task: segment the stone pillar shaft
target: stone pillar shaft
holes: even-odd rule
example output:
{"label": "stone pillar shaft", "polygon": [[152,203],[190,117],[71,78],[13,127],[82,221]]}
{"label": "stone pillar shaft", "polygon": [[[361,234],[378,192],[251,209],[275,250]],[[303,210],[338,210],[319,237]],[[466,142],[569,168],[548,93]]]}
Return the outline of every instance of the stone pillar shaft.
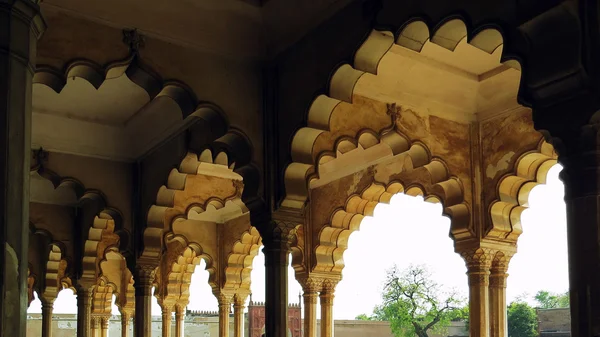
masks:
{"label": "stone pillar shaft", "polygon": [[101,328],[101,337],[108,337],[109,323],[109,318],[111,317],[102,317],[98,320],[100,320]]}
{"label": "stone pillar shaft", "polygon": [[177,305],[176,308],[176,320],[175,333],[175,337],[184,337],[184,330],[185,308],[186,306],[181,305]]}
{"label": "stone pillar shaft", "polygon": [[231,296],[220,295],[218,296],[219,308],[219,337],[229,337],[230,314],[231,302]]}
{"label": "stone pillar shaft", "polygon": [[485,337],[489,336],[489,269],[484,267],[473,267],[468,270],[469,288],[470,328],[470,336],[476,336]]}
{"label": "stone pillar shaft", "polygon": [[93,337],[100,337],[100,317],[95,316],[91,318],[91,326],[90,335]]}
{"label": "stone pillar shaft", "polygon": [[494,259],[491,269],[489,290],[490,302],[490,337],[508,337],[507,318],[506,288],[508,275],[507,273],[508,264],[513,254],[504,254],[503,252],[499,252]]}
{"label": "stone pillar shaft", "polygon": [[91,327],[92,323],[91,312],[92,296],[93,290],[89,288],[82,286],[77,286],[77,304],[78,308],[77,321],[77,337],[87,337],[91,335]]}
{"label": "stone pillar shaft", "polygon": [[309,288],[305,288],[303,296],[304,298],[304,337],[317,337],[317,297],[318,295],[316,290]]}
{"label": "stone pillar shaft", "polygon": [[0,335],[22,337],[26,336],[26,312],[28,305],[27,285],[29,226],[29,176],[31,153],[31,130],[32,80],[35,68],[36,42],[45,29],[45,24],[39,13],[37,1],[26,0],[0,1],[0,128],[2,132],[0,136],[0,212],[0,269]]}
{"label": "stone pillar shaft", "polygon": [[470,336],[487,337],[490,335],[490,321],[489,317],[490,313],[489,306],[489,279],[493,250],[486,248],[472,248],[459,252],[466,262],[469,287],[469,309],[470,320],[469,324],[470,332]]}
{"label": "stone pillar shaft", "polygon": [[580,149],[581,153],[572,153],[567,157],[561,156],[560,160],[564,167],[561,178],[565,183],[565,196],[567,219],[567,232],[569,267],[571,323],[571,336],[586,337],[600,336],[600,182],[600,146],[597,139],[598,125],[595,125],[596,131],[578,142],[582,146],[587,146],[588,150]]}
{"label": "stone pillar shaft", "polygon": [[321,310],[321,332],[320,337],[333,337],[334,333],[333,307],[334,299],[334,287],[332,286],[328,287],[324,285],[324,287],[319,296],[320,300]]}
{"label": "stone pillar shaft", "polygon": [[134,332],[136,337],[146,337],[151,336],[151,307],[152,285],[154,277],[155,268],[151,266],[145,266],[139,265],[136,269],[135,280],[134,284],[135,290],[135,307]]}
{"label": "stone pillar shaft", "polygon": [[263,240],[264,246],[263,250],[265,257],[265,268],[266,278],[265,283],[266,289],[265,314],[266,318],[265,331],[267,336],[272,337],[287,337],[288,323],[288,288],[287,290],[288,278],[287,270],[289,263],[290,243],[290,239],[284,228],[284,233],[277,233],[278,235]]}
{"label": "stone pillar shaft", "polygon": [[129,323],[130,318],[130,314],[121,312],[121,333],[122,337],[128,337]]}
{"label": "stone pillar shaft", "polygon": [[42,301],[42,337],[51,337],[52,335],[52,321],[53,305],[53,301]]}
{"label": "stone pillar shaft", "polygon": [[244,333],[244,310],[245,306],[243,304],[241,305],[237,304],[235,305],[234,306],[234,337],[243,337]]}
{"label": "stone pillar shaft", "polygon": [[162,336],[165,337],[171,337],[172,314],[172,310],[173,311],[171,306],[163,306],[162,311]]}

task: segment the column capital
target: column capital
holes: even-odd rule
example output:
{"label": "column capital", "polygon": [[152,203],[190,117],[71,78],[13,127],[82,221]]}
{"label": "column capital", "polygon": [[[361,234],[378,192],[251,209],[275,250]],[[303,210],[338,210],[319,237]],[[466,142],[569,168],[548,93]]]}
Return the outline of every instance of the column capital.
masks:
{"label": "column capital", "polygon": [[241,308],[245,307],[246,301],[249,295],[249,292],[240,292],[236,293],[233,299],[234,306],[237,307]]}
{"label": "column capital", "polygon": [[102,316],[101,318],[100,316],[100,321],[101,327],[103,330],[107,330],[109,328],[110,316]]}
{"label": "column capital", "polygon": [[157,266],[148,264],[139,264],[135,266],[134,276],[134,287],[136,296],[152,296],[152,288],[157,270]]}
{"label": "column capital", "polygon": [[175,305],[175,310],[176,314],[180,314],[185,313],[185,310],[188,304],[189,303],[177,302]]}
{"label": "column capital", "polygon": [[333,295],[335,292],[335,290],[339,281],[340,280],[325,278],[322,283],[321,294],[322,295]]}
{"label": "column capital", "polygon": [[319,292],[323,287],[323,283],[324,279],[323,278],[307,276],[308,277],[302,277],[298,278],[298,281],[301,285],[305,294],[310,294]]}
{"label": "column capital", "polygon": [[92,315],[90,319],[91,321],[91,328],[94,329],[99,329],[101,324],[100,322],[102,318],[96,315]]}
{"label": "column capital", "polygon": [[463,250],[458,252],[463,258],[469,271],[474,270],[483,269],[488,270],[491,266],[494,255],[496,251],[490,248],[477,247]]}

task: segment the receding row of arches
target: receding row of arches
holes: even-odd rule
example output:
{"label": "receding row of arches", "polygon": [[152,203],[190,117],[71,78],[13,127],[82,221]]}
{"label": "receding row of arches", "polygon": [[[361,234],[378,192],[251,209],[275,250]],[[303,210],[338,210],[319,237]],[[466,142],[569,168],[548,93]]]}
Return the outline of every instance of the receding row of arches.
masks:
{"label": "receding row of arches", "polygon": [[[104,68],[87,61],[72,62],[63,73],[44,68],[35,73],[34,90],[37,106],[50,105],[69,114],[76,104],[94,105],[125,87],[132,90],[131,99],[121,107],[133,121],[111,137],[111,144],[96,148],[107,155],[123,144],[122,160],[136,158],[132,174],[128,165],[86,161],[53,152],[45,159],[39,150],[31,174],[29,299],[35,291],[46,308],[51,306],[61,289],[74,288],[78,297],[78,334],[85,336],[98,327],[93,318],[110,316],[112,297],[125,320],[134,317],[137,336],[148,336],[151,296],[155,296],[163,311],[163,333],[169,337],[173,311],[179,318],[190,300],[191,274],[204,259],[211,289],[219,304],[220,336],[229,336],[230,307],[234,305],[234,321],[240,322],[249,293],[252,262],[263,243],[266,248],[267,288],[277,289],[267,294],[268,317],[267,330],[279,337],[285,328],[287,261],[290,252],[295,275],[304,289],[305,307],[304,330],[308,337],[316,337],[316,297],[321,299],[321,337],[332,336],[333,294],[341,278],[349,237],[380,203],[389,203],[393,195],[402,193],[442,204],[443,214],[450,218],[449,236],[454,240],[455,250],[466,262],[471,290],[471,335],[502,335],[506,314],[501,305],[504,291],[489,292],[491,277],[506,280],[506,270],[522,231],[521,216],[533,187],[542,182],[558,155],[533,127],[530,110],[516,103],[521,74],[519,62],[503,59],[503,36],[495,29],[485,29],[469,36],[465,23],[457,19],[442,24],[432,35],[426,23],[413,20],[397,33],[373,30],[355,53],[351,64],[340,65],[331,75],[327,93],[316,96],[308,110],[307,126],[298,129],[291,142],[291,162],[284,171],[285,196],[276,211],[267,208],[261,194],[263,175],[253,157],[253,144],[242,131],[231,126],[219,106],[202,102],[184,83],[165,81],[146,68],[137,52]],[[92,143],[100,143],[105,135],[95,128]],[[176,335],[181,336],[180,318],[176,320]],[[94,96],[88,103],[76,93]],[[233,332],[241,337],[239,323]]]}

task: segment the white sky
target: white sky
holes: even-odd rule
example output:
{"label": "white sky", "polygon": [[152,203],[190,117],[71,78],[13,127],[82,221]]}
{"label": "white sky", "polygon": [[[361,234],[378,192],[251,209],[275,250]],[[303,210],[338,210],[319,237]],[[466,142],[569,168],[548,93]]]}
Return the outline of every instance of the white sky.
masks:
{"label": "white sky", "polygon": [[[400,268],[405,268],[412,264],[426,264],[432,273],[435,281],[448,289],[456,289],[467,299],[468,291],[465,265],[461,257],[454,252],[452,240],[448,236],[450,221],[441,215],[441,205],[423,202],[422,198],[415,198],[404,195],[395,195],[390,205],[378,205],[373,216],[364,219],[359,232],[354,233],[349,240],[349,247],[344,256],[346,266],[343,272],[343,281],[337,286],[334,309],[335,319],[352,319],[360,313],[370,314],[374,306],[380,302],[380,293],[386,270],[395,263]],[[532,295],[541,289],[557,292],[568,291],[568,277],[565,206],[563,199],[563,185],[558,178],[561,167],[557,165],[549,171],[546,185],[537,186],[532,192],[529,201],[531,206],[522,214],[522,224],[524,231],[519,240],[518,252],[510,263],[507,293],[509,303],[518,296],[525,294]],[[192,277],[190,310],[218,310],[217,301],[207,283],[208,277],[203,261]],[[251,276],[254,301],[264,301],[264,257],[262,251],[255,259]],[[70,290],[60,292],[55,304],[55,313],[76,313],[76,299]],[[289,299],[291,303],[297,303],[301,287],[294,278],[293,270],[290,266]],[[41,303],[35,299],[27,312],[41,313]],[[160,308],[154,298],[152,309],[153,315],[160,315]],[[113,305],[113,313],[118,315],[118,310]]]}

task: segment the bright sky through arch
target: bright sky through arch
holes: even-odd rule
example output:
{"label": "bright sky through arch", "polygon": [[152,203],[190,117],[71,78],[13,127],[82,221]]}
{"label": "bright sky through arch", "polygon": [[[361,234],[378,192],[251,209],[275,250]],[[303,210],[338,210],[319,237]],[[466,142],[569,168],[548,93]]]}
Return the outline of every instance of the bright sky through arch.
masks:
{"label": "bright sky through arch", "polygon": [[[441,205],[424,202],[421,198],[395,195],[390,205],[378,205],[375,211],[375,217],[366,217],[359,231],[351,235],[349,242],[349,249],[344,256],[346,266],[343,272],[343,280],[337,287],[335,300],[334,315],[336,319],[354,319],[356,315],[363,313],[370,314],[374,306],[380,303],[380,293],[386,270],[395,262],[401,269],[411,264],[427,264],[437,282],[449,288],[457,288],[466,299],[468,292],[466,270],[463,259],[454,252],[453,243],[448,234],[450,224],[449,219],[441,216]],[[510,263],[507,293],[509,302],[523,294],[532,295],[542,289],[557,292],[568,291],[568,276],[565,205],[563,199],[563,185],[557,177],[562,167],[555,165],[548,174],[547,184],[535,187],[529,198],[530,207],[522,215],[523,233],[519,240],[518,252]],[[214,311],[218,310],[217,302],[208,283],[208,275],[203,261],[195,270],[190,288],[191,302],[187,309]],[[251,276],[254,301],[264,301],[264,256],[261,251],[255,259]],[[76,300],[70,290],[61,291],[55,305],[55,313],[76,313]],[[301,287],[295,279],[293,268],[289,267],[289,303],[297,303]],[[27,312],[41,313],[41,303],[36,299]],[[160,315],[160,307],[153,297],[152,315]],[[113,313],[119,314],[114,306]]]}

